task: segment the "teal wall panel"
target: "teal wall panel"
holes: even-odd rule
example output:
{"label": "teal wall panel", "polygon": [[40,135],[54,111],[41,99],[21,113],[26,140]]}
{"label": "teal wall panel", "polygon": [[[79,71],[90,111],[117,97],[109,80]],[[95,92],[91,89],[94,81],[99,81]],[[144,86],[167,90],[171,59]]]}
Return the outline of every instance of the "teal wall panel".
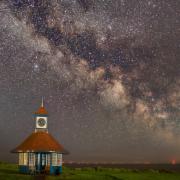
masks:
{"label": "teal wall panel", "polygon": [[22,165],[20,165],[19,168],[20,173],[29,173],[29,169],[28,166]]}
{"label": "teal wall panel", "polygon": [[50,169],[50,174],[53,175],[57,175],[62,173],[62,166],[51,166]]}

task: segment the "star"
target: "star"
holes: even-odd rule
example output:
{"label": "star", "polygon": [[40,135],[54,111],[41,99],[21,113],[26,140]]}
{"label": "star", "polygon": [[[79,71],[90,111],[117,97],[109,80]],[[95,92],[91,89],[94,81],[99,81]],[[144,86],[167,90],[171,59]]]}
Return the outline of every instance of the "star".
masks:
{"label": "star", "polygon": [[18,142],[18,138],[22,138],[32,131],[33,123],[32,113],[36,108],[42,96],[45,98],[45,104],[50,114],[49,123],[50,130],[69,150],[73,154],[68,158],[79,161],[83,158],[88,161],[97,161],[97,156],[100,161],[120,162],[124,161],[128,163],[149,161],[157,163],[162,162],[168,162],[167,157],[173,157],[180,161],[180,157],[179,106],[179,40],[179,1],[165,1],[146,0],[135,1],[125,0],[107,0],[99,1],[77,0],[26,1],[10,0],[0,2],[0,102],[1,106],[0,111],[1,118],[0,125],[2,151],[0,155],[1,160],[9,158],[8,150]]}

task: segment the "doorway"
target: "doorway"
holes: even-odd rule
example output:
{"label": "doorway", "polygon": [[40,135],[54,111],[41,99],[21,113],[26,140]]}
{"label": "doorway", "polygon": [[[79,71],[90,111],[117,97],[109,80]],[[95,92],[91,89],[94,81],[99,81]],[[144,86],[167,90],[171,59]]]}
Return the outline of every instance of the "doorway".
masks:
{"label": "doorway", "polygon": [[40,173],[41,173],[45,171],[46,163],[46,154],[44,153],[36,153],[36,157],[35,155],[36,161],[35,160],[36,171]]}

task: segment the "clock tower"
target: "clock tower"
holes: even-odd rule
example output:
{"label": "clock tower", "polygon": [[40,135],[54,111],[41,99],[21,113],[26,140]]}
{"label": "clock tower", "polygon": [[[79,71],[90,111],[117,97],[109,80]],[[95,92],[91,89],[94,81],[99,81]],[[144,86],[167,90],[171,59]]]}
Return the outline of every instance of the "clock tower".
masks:
{"label": "clock tower", "polygon": [[35,123],[35,132],[31,133],[25,140],[14,149],[11,152],[20,154],[19,155],[19,170],[21,173],[34,174],[46,174],[57,175],[62,173],[62,162],[63,164],[62,155],[64,154],[68,154],[68,151],[64,149],[64,148],[48,131],[48,113],[44,106],[43,99],[41,105],[38,110],[34,113]]}
{"label": "clock tower", "polygon": [[40,108],[34,113],[35,121],[35,132],[39,131],[43,131],[48,132],[48,113],[44,106],[43,97],[42,100]]}

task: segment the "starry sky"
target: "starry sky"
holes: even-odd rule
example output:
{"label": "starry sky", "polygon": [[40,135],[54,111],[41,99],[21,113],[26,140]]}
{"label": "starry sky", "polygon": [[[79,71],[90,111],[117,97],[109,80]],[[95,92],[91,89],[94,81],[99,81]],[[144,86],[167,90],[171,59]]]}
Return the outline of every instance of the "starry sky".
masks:
{"label": "starry sky", "polygon": [[33,114],[40,105],[42,95],[44,98],[45,106],[49,113],[49,131],[71,154],[65,157],[65,161],[113,162],[126,163],[139,163],[150,162],[154,163],[169,162],[173,159],[180,163],[180,2],[175,0],[72,0],[0,0],[0,7],[0,141],[1,146],[0,159],[6,161],[16,161],[16,156],[8,153],[34,130],[35,124]]}

